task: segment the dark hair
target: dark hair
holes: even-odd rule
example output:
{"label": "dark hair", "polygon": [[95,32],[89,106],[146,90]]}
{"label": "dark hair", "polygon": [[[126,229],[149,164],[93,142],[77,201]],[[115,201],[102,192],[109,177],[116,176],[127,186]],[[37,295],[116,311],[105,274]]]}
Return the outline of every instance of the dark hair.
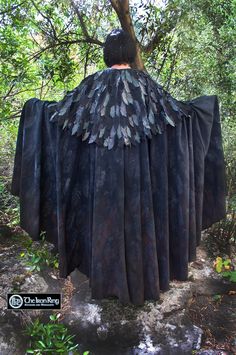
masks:
{"label": "dark hair", "polygon": [[128,33],[121,29],[114,29],[107,37],[104,46],[103,52],[103,56],[105,64],[109,67],[116,64],[130,63],[134,62],[136,55],[136,45],[134,41]]}

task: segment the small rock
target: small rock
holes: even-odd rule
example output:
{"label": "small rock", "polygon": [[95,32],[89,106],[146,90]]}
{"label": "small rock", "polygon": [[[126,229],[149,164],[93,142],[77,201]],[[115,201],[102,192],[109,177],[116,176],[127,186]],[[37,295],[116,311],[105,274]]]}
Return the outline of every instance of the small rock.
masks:
{"label": "small rock", "polygon": [[107,338],[108,332],[108,325],[104,324],[100,326],[97,329],[97,334],[99,338],[99,339],[104,340]]}
{"label": "small rock", "polygon": [[196,269],[200,269],[200,270],[204,268],[204,266],[202,262],[203,261],[198,260],[200,261],[195,261],[190,264],[191,266],[192,267]]}
{"label": "small rock", "polygon": [[58,277],[53,274],[51,274],[51,277],[54,279],[58,279],[56,278]]}
{"label": "small rock", "polygon": [[20,290],[23,293],[43,293],[47,292],[48,288],[48,284],[45,282],[44,278],[37,274],[31,274],[33,275],[29,276],[25,279],[25,282],[21,285]]}

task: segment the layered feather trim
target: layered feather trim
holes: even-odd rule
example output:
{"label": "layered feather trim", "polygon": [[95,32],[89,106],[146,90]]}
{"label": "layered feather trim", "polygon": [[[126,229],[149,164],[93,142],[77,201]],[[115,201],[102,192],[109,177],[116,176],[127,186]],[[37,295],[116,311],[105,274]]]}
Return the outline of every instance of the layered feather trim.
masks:
{"label": "layered feather trim", "polygon": [[63,100],[58,103],[55,111],[51,117],[51,122],[56,122],[65,129],[69,129],[72,135],[81,136],[83,141],[94,142],[110,149],[116,146],[131,145],[135,145],[140,142],[142,138],[146,136],[151,138],[153,134],[161,134],[165,129],[167,125],[175,126],[184,117],[191,117],[187,111],[168,93],[147,74],[141,71],[130,69],[106,69],[89,76],[82,81],[79,86],[72,91],[67,93]]}

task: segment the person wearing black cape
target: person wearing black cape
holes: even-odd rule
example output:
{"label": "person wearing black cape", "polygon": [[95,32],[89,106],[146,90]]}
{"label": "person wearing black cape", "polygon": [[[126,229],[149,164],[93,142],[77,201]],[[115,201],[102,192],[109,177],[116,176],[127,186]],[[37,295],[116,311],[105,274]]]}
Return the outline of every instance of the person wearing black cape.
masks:
{"label": "person wearing black cape", "polygon": [[145,72],[130,68],[136,54],[135,44],[124,30],[113,30],[107,37],[104,47],[104,58],[107,68],[88,76],[59,102],[45,101],[34,98],[27,101],[22,109],[17,141],[12,184],[12,193],[20,197],[20,225],[34,240],[38,239],[41,231],[46,231],[46,239],[54,244],[59,254],[59,265],[60,277],[66,278],[76,268],[88,277],[93,299],[102,299],[112,296],[118,298],[121,303],[141,305],[147,300],[159,300],[160,291],[169,290],[169,280],[188,280],[188,263],[196,259],[196,248],[200,243],[201,231],[225,217],[225,168],[222,143],[219,109],[217,96],[201,96],[186,102],[176,100]]}

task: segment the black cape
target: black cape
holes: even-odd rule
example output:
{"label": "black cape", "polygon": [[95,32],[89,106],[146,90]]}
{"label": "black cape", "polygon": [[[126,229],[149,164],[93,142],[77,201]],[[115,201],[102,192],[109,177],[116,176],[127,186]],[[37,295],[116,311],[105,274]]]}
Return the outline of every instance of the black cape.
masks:
{"label": "black cape", "polygon": [[190,101],[177,101],[146,73],[132,69],[106,69],[89,76],[59,102],[53,102],[30,99],[24,105],[20,121],[16,150],[12,187],[12,193],[20,197],[21,226],[32,238],[37,240],[41,231],[46,231],[46,239],[55,245],[59,253],[59,268],[61,277],[66,277],[76,268],[89,277],[92,297],[98,299],[115,296],[123,303],[143,304],[144,300],[158,300],[160,291],[168,291],[170,279],[188,280],[188,263],[196,259],[196,248],[200,242],[202,230],[225,217],[225,172],[218,101],[217,96],[202,96]]}

